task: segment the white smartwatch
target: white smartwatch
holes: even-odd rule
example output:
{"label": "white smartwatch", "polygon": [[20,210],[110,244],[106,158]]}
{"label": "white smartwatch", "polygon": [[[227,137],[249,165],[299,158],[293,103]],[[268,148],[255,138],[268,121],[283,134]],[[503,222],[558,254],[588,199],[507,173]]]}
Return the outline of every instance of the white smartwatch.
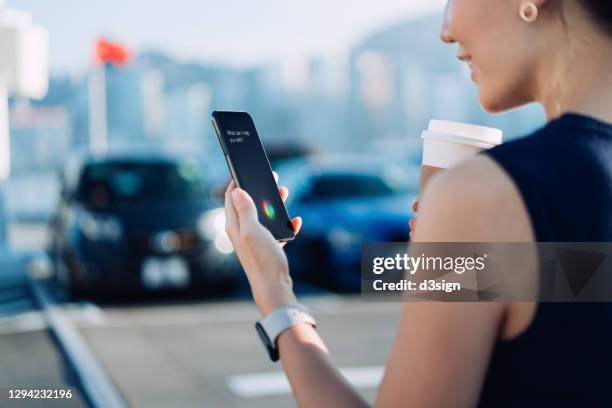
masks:
{"label": "white smartwatch", "polygon": [[277,344],[277,340],[280,335],[289,328],[298,324],[309,324],[316,328],[315,320],[304,305],[300,304],[290,304],[277,309],[264,318],[256,322],[255,327],[257,332],[269,355],[270,359],[275,362],[279,360],[279,354]]}

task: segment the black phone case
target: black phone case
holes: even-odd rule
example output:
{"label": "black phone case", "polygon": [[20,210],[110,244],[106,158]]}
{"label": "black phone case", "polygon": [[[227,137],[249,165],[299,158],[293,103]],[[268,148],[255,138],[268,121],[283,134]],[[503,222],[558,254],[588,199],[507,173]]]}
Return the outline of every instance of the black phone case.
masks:
{"label": "black phone case", "polygon": [[[247,117],[253,124],[253,129],[257,132],[254,126],[254,122],[249,114],[245,112],[240,112],[214,111],[212,114],[212,123],[219,142],[221,146],[229,171],[237,187],[243,188],[242,177],[238,170],[239,166],[235,166],[230,150],[227,148],[224,136],[222,133],[222,126],[217,122],[222,121],[221,116],[228,116],[230,119],[233,115]],[[289,215],[279,193],[277,193],[280,204],[281,202],[280,214],[284,222],[280,223],[286,225],[287,229],[286,235],[280,233],[268,228],[276,239],[280,242],[287,242],[293,240],[295,237]],[[271,178],[273,178],[270,164],[258,134],[256,134],[257,142],[264,153],[265,161]],[[246,192],[252,195],[251,190]],[[261,211],[258,207],[258,214]],[[262,221],[261,216],[259,221]]]}

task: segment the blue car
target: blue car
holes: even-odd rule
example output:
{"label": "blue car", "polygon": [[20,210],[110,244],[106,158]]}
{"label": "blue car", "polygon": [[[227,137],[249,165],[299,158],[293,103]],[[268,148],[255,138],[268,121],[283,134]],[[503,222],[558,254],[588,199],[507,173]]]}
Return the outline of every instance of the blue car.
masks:
{"label": "blue car", "polygon": [[297,239],[286,246],[294,278],[340,292],[355,292],[360,290],[360,246],[366,242],[406,242],[409,238],[409,219],[414,215],[411,210],[411,203],[417,192],[418,168],[389,162],[377,157],[365,156],[315,156],[291,163],[277,169],[280,176],[280,183],[289,187],[292,191],[286,205],[291,216],[301,215],[305,224]]}

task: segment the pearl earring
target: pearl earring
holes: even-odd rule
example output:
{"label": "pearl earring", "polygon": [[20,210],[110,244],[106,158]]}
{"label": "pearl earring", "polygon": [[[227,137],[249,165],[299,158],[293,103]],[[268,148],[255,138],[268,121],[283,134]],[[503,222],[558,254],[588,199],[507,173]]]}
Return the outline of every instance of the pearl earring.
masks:
{"label": "pearl earring", "polygon": [[530,23],[534,22],[538,17],[538,8],[532,1],[528,1],[521,4],[519,12],[520,16],[525,22]]}

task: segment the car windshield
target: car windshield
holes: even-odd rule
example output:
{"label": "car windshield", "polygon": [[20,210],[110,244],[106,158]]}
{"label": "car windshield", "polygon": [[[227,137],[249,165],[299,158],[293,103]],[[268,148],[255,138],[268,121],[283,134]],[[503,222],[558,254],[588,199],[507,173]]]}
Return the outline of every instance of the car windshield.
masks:
{"label": "car windshield", "polygon": [[206,191],[201,167],[195,159],[185,159],[174,162],[137,162],[121,161],[94,163],[87,165],[83,173],[79,187],[79,197],[85,201],[97,206],[105,206],[111,204],[119,204],[149,202],[161,202],[199,200],[205,197]]}
{"label": "car windshield", "polygon": [[319,199],[326,200],[358,198],[372,198],[392,195],[397,193],[392,187],[384,178],[374,175],[346,174],[337,174],[335,175],[323,175],[319,177],[312,187],[311,194]]}

